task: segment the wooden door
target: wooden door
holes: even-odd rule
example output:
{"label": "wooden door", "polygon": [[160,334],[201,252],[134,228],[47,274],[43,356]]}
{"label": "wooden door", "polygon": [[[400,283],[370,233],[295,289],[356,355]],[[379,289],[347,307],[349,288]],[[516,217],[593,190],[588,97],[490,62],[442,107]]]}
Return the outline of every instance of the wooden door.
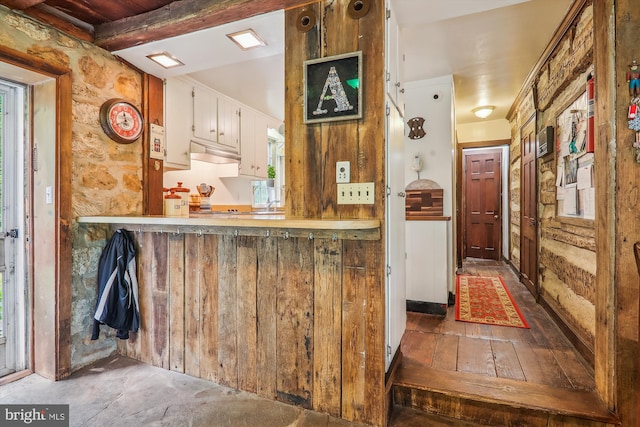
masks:
{"label": "wooden door", "polygon": [[465,232],[466,236],[465,255],[469,257],[500,260],[501,224],[501,151],[494,150],[465,155]]}
{"label": "wooden door", "polygon": [[533,118],[521,128],[521,149],[522,153],[521,162],[521,242],[520,253],[521,257],[520,264],[521,280],[535,297],[538,297],[537,284],[538,279],[537,270],[537,175],[535,129],[535,119]]}

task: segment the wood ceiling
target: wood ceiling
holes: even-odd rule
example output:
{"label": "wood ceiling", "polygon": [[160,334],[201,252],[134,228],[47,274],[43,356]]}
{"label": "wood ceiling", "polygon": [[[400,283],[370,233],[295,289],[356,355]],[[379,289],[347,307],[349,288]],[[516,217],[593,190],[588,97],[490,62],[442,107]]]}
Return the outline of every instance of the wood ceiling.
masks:
{"label": "wood ceiling", "polygon": [[0,0],[0,4],[9,8],[23,13],[82,40],[89,41],[109,51],[114,51],[223,24],[276,10],[297,7],[317,0],[164,0]]}

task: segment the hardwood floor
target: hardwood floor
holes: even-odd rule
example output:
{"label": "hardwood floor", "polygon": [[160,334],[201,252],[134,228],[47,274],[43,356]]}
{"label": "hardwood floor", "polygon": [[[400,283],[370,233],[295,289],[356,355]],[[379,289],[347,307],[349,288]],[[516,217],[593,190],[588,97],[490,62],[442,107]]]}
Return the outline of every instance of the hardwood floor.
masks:
{"label": "hardwood floor", "polygon": [[393,383],[394,410],[390,425],[419,425],[502,426],[507,425],[546,426],[582,426],[599,427],[620,425],[618,420],[608,411],[595,390],[594,371],[573,346],[508,266],[502,262],[468,259],[459,273],[489,276],[501,276],[529,325],[530,329],[459,322],[455,320],[455,307],[448,307],[446,317],[407,312],[407,327],[401,343],[402,359]]}
{"label": "hardwood floor", "polygon": [[593,369],[589,366],[529,292],[504,262],[469,259],[463,263],[462,273],[487,276],[501,276],[530,326],[528,329],[460,322],[455,320],[455,306],[448,307],[446,317],[407,312],[407,330],[404,335],[401,346],[404,358],[417,362],[422,366],[448,371],[454,371],[527,382],[577,390],[591,391],[595,389]]}

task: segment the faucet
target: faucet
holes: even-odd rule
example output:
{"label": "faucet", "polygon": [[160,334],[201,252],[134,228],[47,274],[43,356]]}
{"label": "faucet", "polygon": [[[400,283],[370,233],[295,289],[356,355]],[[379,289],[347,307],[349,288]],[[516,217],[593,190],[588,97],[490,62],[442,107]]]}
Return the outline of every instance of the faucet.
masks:
{"label": "faucet", "polygon": [[[279,203],[279,200],[270,200],[272,201],[268,201],[266,207],[266,211],[269,212],[271,207],[274,203]],[[274,212],[276,211],[276,207],[274,206],[273,210]]]}

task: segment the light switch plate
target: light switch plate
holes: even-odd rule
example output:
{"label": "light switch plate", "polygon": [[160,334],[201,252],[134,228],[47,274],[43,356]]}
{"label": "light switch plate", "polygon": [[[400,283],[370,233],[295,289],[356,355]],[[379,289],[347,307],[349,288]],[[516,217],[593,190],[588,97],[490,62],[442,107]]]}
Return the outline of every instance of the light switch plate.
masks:
{"label": "light switch plate", "polygon": [[374,192],[375,186],[373,182],[369,183],[354,183],[338,184],[337,187],[338,195],[337,200],[337,204],[374,204]]}
{"label": "light switch plate", "polygon": [[336,183],[350,183],[350,161],[337,161],[336,164]]}

